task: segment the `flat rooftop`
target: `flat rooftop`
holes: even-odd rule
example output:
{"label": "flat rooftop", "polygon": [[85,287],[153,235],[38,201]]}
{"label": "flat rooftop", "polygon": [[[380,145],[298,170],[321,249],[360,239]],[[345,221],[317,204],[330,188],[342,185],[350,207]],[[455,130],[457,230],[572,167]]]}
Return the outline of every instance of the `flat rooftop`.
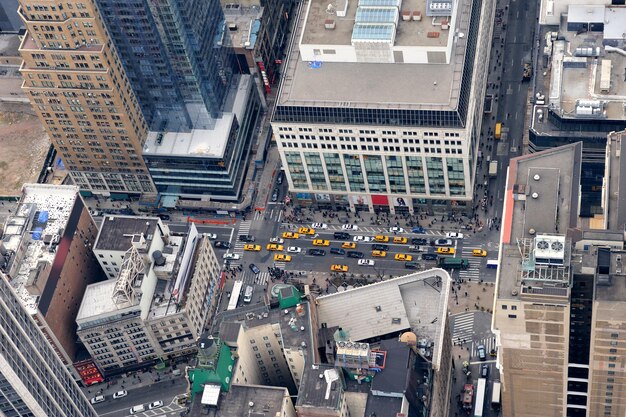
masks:
{"label": "flat rooftop", "polygon": [[[306,23],[302,38],[302,43],[309,44],[332,45],[349,45],[351,41],[359,0],[342,0],[331,2],[338,11],[347,5],[345,17],[330,16],[327,10],[330,1],[324,0],[311,0]],[[442,20],[449,20],[449,18],[438,18],[434,20],[426,15],[427,0],[401,0],[400,18],[397,23],[394,46],[430,46],[445,47],[448,41],[450,30],[442,30],[440,24]],[[403,11],[410,12],[421,12],[421,20],[403,20],[401,15]],[[334,19],[336,28],[332,30],[325,29],[325,23],[326,19]],[[437,36],[427,34],[437,32]]]}
{"label": "flat rooftop", "polygon": [[323,296],[317,298],[318,323],[326,323],[327,327],[339,326],[346,332],[350,341],[362,341],[409,329],[420,339],[429,339],[434,345],[432,362],[435,368],[439,369],[440,351],[444,338],[443,330],[447,316],[447,310],[451,279],[447,272],[441,269],[432,269],[345,291]]}
{"label": "flat rooftop", "polygon": [[248,1],[244,2],[240,1],[223,4],[222,8],[226,22],[226,29],[225,44],[230,45],[235,48],[240,48],[252,50],[255,48],[256,42],[261,25],[261,20],[264,8],[260,6],[259,1]]}
{"label": "flat rooftop", "polygon": [[[609,280],[608,285],[602,285],[596,280],[595,299],[605,301],[622,302],[626,301],[626,251],[618,251],[612,250],[609,255]],[[592,256],[596,256],[597,250],[593,250]]]}
{"label": "flat rooftop", "polygon": [[[304,407],[327,408],[335,410],[340,408],[339,403],[341,399],[341,388],[343,376],[341,369],[332,365],[322,364],[306,364],[298,394],[296,405],[298,407]],[[329,384],[326,380],[332,380],[335,376],[339,378]]]}
{"label": "flat rooftop", "polygon": [[[15,214],[7,219],[2,239],[3,248],[13,253],[10,263],[7,267],[12,271],[10,284],[16,291],[24,305],[31,314],[36,312],[39,299],[38,291],[35,287],[42,284],[37,282],[40,273],[45,274],[44,268],[51,268],[56,255],[56,250],[49,250],[58,244],[67,226],[68,220],[78,197],[79,187],[63,185],[26,184],[22,189],[22,197]],[[25,249],[20,257],[14,257],[23,241]],[[26,288],[33,287],[33,294]]]}
{"label": "flat rooftop", "polygon": [[169,131],[150,131],[144,144],[143,153],[149,156],[173,156],[195,158],[225,158],[225,154],[235,120],[242,121],[248,100],[248,92],[252,87],[251,75],[240,75],[232,84],[226,99],[223,111],[219,117],[213,118],[200,108],[195,107],[189,111],[195,114],[196,121],[194,127],[202,124],[203,128],[193,129],[187,132]]}
{"label": "flat rooftop", "polygon": [[126,252],[132,245],[132,240],[134,236],[143,234],[149,246],[154,234],[157,230],[158,218],[154,217],[118,216],[107,215],[103,218],[97,238],[94,246],[94,250],[114,251]]}
{"label": "flat rooftop", "polygon": [[137,305],[139,309],[138,302],[115,303],[113,300],[113,293],[118,280],[108,280],[90,285],[86,288],[76,320],[78,322],[87,319],[127,309]]}
{"label": "flat rooftop", "polygon": [[[315,65],[302,59],[299,49],[295,44],[288,54],[276,106],[295,106],[359,108],[409,109],[457,110],[462,72],[464,67],[467,42],[467,36],[454,36],[451,47],[450,64],[363,63],[359,62],[320,62]],[[345,43],[345,38],[352,33],[353,20],[344,22],[336,17],[337,29],[325,30],[323,23],[315,25],[315,32],[311,22],[306,22],[308,4],[311,3],[310,19],[322,19],[329,2],[320,0],[310,0],[304,5],[297,24],[297,39],[302,36],[305,41],[323,37],[330,41],[336,36],[341,38],[340,43]],[[423,25],[431,25],[432,19],[423,15],[423,20],[405,22],[400,19],[399,28],[407,26],[414,28],[406,31],[398,29],[396,45],[403,43],[406,38],[416,42],[420,34],[424,32]],[[456,3],[457,13],[455,25],[459,33],[468,34],[472,0],[460,0]],[[406,2],[406,7],[417,7],[423,0],[410,0]],[[354,14],[356,7],[356,0],[349,0],[348,11]],[[441,35],[436,42],[443,42],[446,35]],[[404,2],[401,9],[406,10]]]}
{"label": "flat rooftop", "polygon": [[[210,414],[214,417],[241,417],[272,416],[283,415],[283,405],[285,397],[288,393],[285,388],[277,387],[254,385],[242,385],[232,384],[228,393],[222,393],[215,414]],[[193,409],[200,411],[201,407],[194,407]],[[194,415],[193,411],[190,415]],[[201,413],[197,415],[205,415]]]}
{"label": "flat rooftop", "polygon": [[607,197],[605,209],[605,215],[607,218],[607,229],[614,230],[624,230],[626,222],[626,164],[621,164],[621,155],[626,156],[626,130],[619,132],[614,132],[608,135],[607,144],[608,157],[606,166],[609,176],[605,180],[607,187]]}
{"label": "flat rooftop", "polygon": [[498,298],[512,298],[514,293],[518,295],[522,268],[522,258],[518,244],[520,239],[532,240],[535,236],[546,234],[565,235],[569,228],[576,227],[578,215],[578,202],[582,153],[582,144],[578,142],[573,144],[551,149],[537,153],[511,159],[509,167],[505,193],[505,207],[503,212],[500,255],[500,266],[498,270]]}

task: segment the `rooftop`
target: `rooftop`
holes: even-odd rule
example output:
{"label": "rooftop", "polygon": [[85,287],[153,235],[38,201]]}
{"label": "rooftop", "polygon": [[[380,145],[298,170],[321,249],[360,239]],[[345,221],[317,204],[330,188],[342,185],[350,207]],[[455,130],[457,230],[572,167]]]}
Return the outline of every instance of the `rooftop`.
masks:
{"label": "rooftop", "polygon": [[[582,152],[581,142],[511,159],[508,172],[505,194],[505,205],[503,213],[500,255],[500,267],[498,271],[498,297],[504,298],[515,297],[519,292],[522,273],[530,273],[534,268],[534,252],[542,248],[535,244],[535,237],[543,235],[549,240],[562,242],[561,235],[567,235],[568,229],[576,227],[578,214],[578,201]],[[523,267],[521,253],[525,251],[528,256]],[[564,257],[568,258],[569,252],[566,247]]]}
{"label": "rooftop", "polygon": [[340,408],[341,393],[343,390],[343,377],[341,369],[332,365],[322,364],[318,364],[314,365],[306,364],[296,404],[297,407],[307,407],[328,408],[336,410]]}
{"label": "rooftop", "polygon": [[[395,32],[395,45],[384,48],[382,54],[389,63],[383,63],[370,56],[368,62],[345,62],[338,62],[337,56],[366,53],[351,45],[357,6],[357,0],[347,0],[346,18],[335,17],[335,30],[325,30],[325,22],[329,17],[326,10],[330,2],[322,0],[310,0],[304,4],[297,25],[297,36],[302,36],[302,43],[299,49],[296,45],[289,51],[277,103],[278,106],[352,107],[359,108],[457,110],[467,42],[467,36],[453,36],[447,31],[432,27],[432,21],[441,23],[441,19],[426,18],[425,12],[423,20],[398,21],[398,28]],[[459,0],[456,4],[456,14],[450,24],[452,33],[468,34],[472,0]],[[401,12],[423,9],[424,0],[407,0],[401,7]],[[340,45],[336,48],[309,43],[314,41]],[[327,53],[314,59],[308,57],[317,50]],[[408,44],[417,45],[412,53],[407,51]],[[438,32],[438,37],[429,37],[429,32]],[[338,11],[342,6],[338,0],[334,6]],[[410,58],[424,63],[408,63]]]}
{"label": "rooftop", "polygon": [[[226,99],[224,110],[219,117],[205,120],[203,128],[194,129],[188,132],[166,131],[150,131],[145,142],[143,153],[149,156],[169,156],[208,158],[226,158],[225,151],[235,129],[234,122],[244,120],[244,112],[246,108],[247,100],[252,81],[250,76],[245,75],[237,77],[238,81],[233,83]],[[195,126],[200,126],[201,122],[196,122]],[[198,116],[200,120],[208,117]]]}
{"label": "rooftop", "polygon": [[[12,255],[7,265],[3,268],[11,278],[10,284],[16,291],[26,308],[32,315],[36,310],[44,283],[38,281],[51,268],[56,255],[56,247],[60,241],[76,202],[79,190],[77,186],[65,186],[34,184],[25,184],[22,190],[22,195],[20,203],[14,215],[7,218],[2,239],[2,246]],[[19,250],[24,241],[25,251]]]}
{"label": "rooftop", "polygon": [[626,223],[626,164],[622,164],[621,155],[626,155],[626,130],[619,132],[614,132],[608,135],[607,144],[607,156],[605,170],[605,179],[606,189],[604,206],[606,219],[605,220],[607,229],[623,231]]}
{"label": "rooftop", "polygon": [[139,300],[135,301],[127,301],[120,303],[115,303],[113,299],[113,295],[117,282],[116,280],[107,280],[105,281],[89,285],[86,289],[76,319],[78,323],[86,319],[99,316],[107,315],[111,313],[128,309],[134,306],[139,307]]}
{"label": "rooftop", "polygon": [[[599,248],[594,248],[591,252],[590,256],[595,257],[597,261],[596,274],[595,300],[622,302],[626,301],[626,251],[611,250]],[[605,279],[598,279],[598,275],[605,275]],[[608,267],[608,271],[603,270],[602,266]],[[601,259],[604,253],[606,259]]]}
{"label": "rooftop", "polygon": [[137,238],[137,235],[143,235],[147,242],[147,247],[151,246],[149,242],[153,239],[159,223],[159,219],[155,217],[117,216],[112,216],[108,215],[103,218],[99,233],[94,246],[94,250],[119,251],[124,252],[132,246],[132,240]]}
{"label": "rooftop", "polygon": [[[288,393],[285,388],[277,387],[254,385],[242,385],[232,384],[229,392],[221,393],[217,409],[214,414],[209,414],[213,417],[259,417],[283,415],[283,406],[285,398]],[[200,407],[193,407],[189,416],[196,416],[207,415],[202,413]]]}
{"label": "rooftop", "polygon": [[261,19],[264,9],[257,0],[256,2],[248,2],[226,3],[223,7],[227,30],[229,36],[225,36],[226,43],[233,46],[234,48],[255,49],[256,41],[261,24]]}
{"label": "rooftop", "polygon": [[451,279],[447,272],[441,269],[432,269],[345,291],[319,297],[317,301],[318,322],[330,327],[336,326],[341,327],[352,341],[362,341],[410,329],[420,339],[426,339],[434,343],[432,363],[435,369],[439,369],[440,349],[443,343],[443,329],[445,323]]}
{"label": "rooftop", "polygon": [[20,40],[18,34],[0,34],[0,57],[19,57],[19,50]]}

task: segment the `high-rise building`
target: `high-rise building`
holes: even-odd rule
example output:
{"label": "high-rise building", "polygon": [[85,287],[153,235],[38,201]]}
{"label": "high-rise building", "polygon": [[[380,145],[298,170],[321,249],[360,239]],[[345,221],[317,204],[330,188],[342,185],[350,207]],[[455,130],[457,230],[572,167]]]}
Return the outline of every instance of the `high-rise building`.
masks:
{"label": "high-rise building", "polygon": [[94,3],[73,0],[62,4],[43,4],[30,0],[22,0],[18,11],[26,27],[26,33],[19,50],[24,61],[21,70],[24,80],[23,87],[50,137],[56,150],[69,172],[74,183],[82,189],[96,193],[155,193],[155,189],[141,155],[148,128],[130,84],[123,70],[119,57]]}
{"label": "high-rise building", "polygon": [[177,198],[199,200],[208,195],[214,200],[236,202],[240,199],[255,131],[262,106],[251,75],[236,74],[236,61],[233,49],[226,46],[229,34],[226,29],[223,12],[219,1],[173,0],[158,2],[141,1],[126,3],[109,0],[97,0],[98,9],[115,45],[148,124],[150,132],[142,153],[164,205],[175,205]]}
{"label": "high-rise building", "polygon": [[103,279],[102,272],[92,252],[92,247],[97,234],[97,228],[82,199],[77,186],[34,184],[25,184],[20,202],[16,210],[7,220],[0,242],[0,271],[5,273],[25,308],[47,337],[63,363],[69,368],[77,355],[76,319],[82,298],[88,285]]}
{"label": "high-rise building", "polygon": [[33,416],[38,417],[98,417],[95,411],[55,352],[55,350],[25,307],[3,272],[0,272],[0,318],[2,322],[0,329],[0,414],[7,417]]}
{"label": "high-rise building", "polygon": [[506,190],[493,321],[492,325],[498,344],[498,367],[502,384],[502,415],[590,417],[594,416],[622,416],[626,411],[626,401],[623,394],[626,328],[626,252],[624,248],[624,200],[619,197],[626,173],[621,157],[626,150],[625,131],[610,134],[607,142],[602,206],[606,217],[599,216],[591,221],[579,215],[581,170],[583,155],[581,142],[513,159],[509,166]]}
{"label": "high-rise building", "polygon": [[301,203],[363,211],[412,212],[419,207],[453,207],[461,210],[471,208],[487,74],[495,2],[491,0],[439,0],[401,1],[369,0],[329,2],[322,0],[309,0],[302,3],[297,16],[292,44],[284,65],[284,72],[272,121],[272,126],[288,181],[292,200]]}

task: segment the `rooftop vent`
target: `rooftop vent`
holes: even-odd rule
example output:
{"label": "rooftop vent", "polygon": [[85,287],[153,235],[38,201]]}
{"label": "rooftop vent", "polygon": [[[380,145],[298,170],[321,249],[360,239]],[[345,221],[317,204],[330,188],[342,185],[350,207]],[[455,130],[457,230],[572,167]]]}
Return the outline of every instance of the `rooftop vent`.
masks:
{"label": "rooftop vent", "polygon": [[152,254],[153,259],[156,266],[164,266],[166,263],[166,259],[163,255],[161,251],[157,250],[155,250]]}
{"label": "rooftop vent", "polygon": [[539,195],[537,192],[533,192],[535,193],[532,193],[531,197],[534,199],[538,199]]}
{"label": "rooftop vent", "polygon": [[422,19],[422,15],[421,11],[413,11],[412,16],[413,20],[416,21],[421,21]]}
{"label": "rooftop vent", "polygon": [[535,174],[533,177],[533,178],[535,181],[539,181],[540,179],[541,178],[539,174]]}
{"label": "rooftop vent", "polygon": [[402,20],[405,21],[409,21],[411,18],[412,12],[410,11],[402,11]]}
{"label": "rooftop vent", "polygon": [[335,20],[331,19],[326,19],[324,25],[325,25],[325,29],[330,30],[334,30],[336,26],[336,24]]}
{"label": "rooftop vent", "polygon": [[536,230],[534,228],[530,228],[528,232],[530,235],[534,235],[536,234]]}

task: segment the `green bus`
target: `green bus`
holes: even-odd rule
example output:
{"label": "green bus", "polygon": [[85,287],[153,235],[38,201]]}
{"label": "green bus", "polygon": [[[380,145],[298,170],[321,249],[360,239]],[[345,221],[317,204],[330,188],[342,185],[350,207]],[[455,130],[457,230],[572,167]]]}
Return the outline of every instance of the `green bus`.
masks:
{"label": "green bus", "polygon": [[469,266],[469,262],[467,259],[454,257],[443,257],[439,259],[438,266],[444,269],[467,269]]}

